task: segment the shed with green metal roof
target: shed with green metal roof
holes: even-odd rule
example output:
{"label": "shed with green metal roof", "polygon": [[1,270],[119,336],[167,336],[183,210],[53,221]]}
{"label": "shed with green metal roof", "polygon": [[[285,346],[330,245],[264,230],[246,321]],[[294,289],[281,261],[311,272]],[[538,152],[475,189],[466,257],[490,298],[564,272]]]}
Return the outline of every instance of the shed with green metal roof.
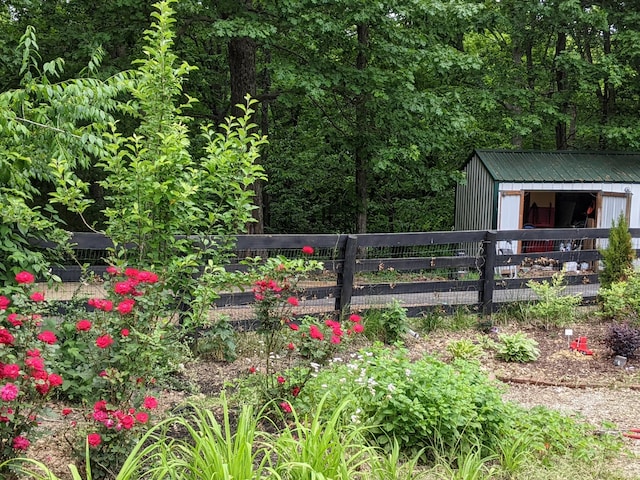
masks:
{"label": "shed with green metal roof", "polygon": [[563,228],[584,226],[606,228],[622,213],[626,215],[631,227],[640,227],[640,152],[527,151],[523,150],[475,150],[464,166],[467,181],[456,188],[455,230],[483,230],[487,229],[510,230],[524,228]]}

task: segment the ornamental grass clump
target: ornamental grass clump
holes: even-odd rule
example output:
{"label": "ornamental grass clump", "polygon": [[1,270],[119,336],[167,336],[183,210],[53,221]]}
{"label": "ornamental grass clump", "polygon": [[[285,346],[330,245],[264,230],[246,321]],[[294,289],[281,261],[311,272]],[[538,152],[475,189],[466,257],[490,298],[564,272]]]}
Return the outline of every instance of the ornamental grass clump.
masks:
{"label": "ornamental grass clump", "polygon": [[[47,403],[54,392],[63,385],[63,377],[51,368],[50,357],[59,346],[57,336],[43,324],[42,315],[46,309],[44,292],[34,290],[33,286],[35,279],[34,275],[23,270],[14,277],[18,285],[10,287],[14,294],[8,296],[0,295],[0,462],[24,454],[33,440],[36,428]],[[0,470],[4,478],[10,478],[8,472]]]}

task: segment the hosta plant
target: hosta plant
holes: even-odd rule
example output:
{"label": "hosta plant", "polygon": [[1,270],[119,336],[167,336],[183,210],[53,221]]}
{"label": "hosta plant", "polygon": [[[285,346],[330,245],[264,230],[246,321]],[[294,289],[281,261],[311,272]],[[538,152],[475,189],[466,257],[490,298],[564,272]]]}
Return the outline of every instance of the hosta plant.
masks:
{"label": "hosta plant", "polygon": [[535,361],[539,357],[540,353],[537,342],[533,339],[529,338],[522,332],[518,332],[514,334],[499,334],[496,346],[496,356],[500,359],[507,362],[518,362],[523,363]]}

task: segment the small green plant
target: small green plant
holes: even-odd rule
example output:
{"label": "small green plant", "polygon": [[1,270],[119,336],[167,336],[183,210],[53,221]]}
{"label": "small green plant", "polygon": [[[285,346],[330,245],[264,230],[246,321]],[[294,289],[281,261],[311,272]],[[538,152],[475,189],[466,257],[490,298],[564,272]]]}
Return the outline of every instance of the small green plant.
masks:
{"label": "small green plant", "polygon": [[453,331],[459,331],[466,330],[472,328],[477,325],[478,317],[477,315],[469,311],[468,307],[459,307],[454,310],[452,315],[446,319],[447,321],[446,328],[447,328]]}
{"label": "small green plant", "polygon": [[445,313],[439,309],[432,309],[423,313],[418,319],[418,323],[419,327],[423,332],[428,333],[435,331],[443,327],[446,321]]}
{"label": "small green plant", "polygon": [[513,334],[500,334],[498,337],[498,342],[496,346],[496,354],[499,359],[508,362],[516,362],[523,363],[535,361],[539,356],[540,352],[537,347],[538,343],[521,332]]}
{"label": "small green plant", "polygon": [[627,276],[632,270],[635,253],[632,243],[632,239],[625,216],[621,213],[617,220],[612,221],[607,247],[600,250],[602,260],[604,267],[600,273],[599,278],[601,286],[607,288],[614,282],[625,280]]}
{"label": "small green plant", "polygon": [[507,325],[512,322],[515,321],[519,323],[527,324],[531,323],[531,316],[532,316],[530,308],[532,304],[531,302],[519,301],[514,301],[501,305],[500,310],[492,316],[493,323],[497,325]]}
{"label": "small green plant", "polygon": [[552,277],[551,282],[545,280],[541,282],[535,281],[531,281],[527,282],[527,286],[532,289],[539,299],[529,306],[529,312],[533,318],[538,319],[541,323],[544,329],[548,329],[561,326],[571,322],[575,318],[577,306],[582,302],[582,294],[566,295],[562,295],[566,287],[564,280],[564,275],[561,273],[555,273]]}
{"label": "small green plant", "polygon": [[409,329],[407,314],[407,310],[403,308],[398,300],[393,300],[390,305],[382,309],[371,309],[367,311],[363,319],[364,331],[365,336],[371,340],[377,340],[389,345],[402,341],[404,336]]}
{"label": "small green plant", "polygon": [[598,299],[601,310],[600,315],[607,319],[628,322],[635,324],[640,323],[640,275],[636,272],[630,272],[626,279],[612,282],[608,287],[601,287],[598,293]]}
{"label": "small green plant", "polygon": [[619,355],[629,358],[633,358],[638,347],[640,347],[640,329],[631,326],[627,324],[615,324],[610,327],[608,334],[605,340],[606,345],[610,348],[614,355]]}
{"label": "small green plant", "polygon": [[236,347],[236,339],[237,335],[227,316],[223,316],[216,321],[212,322],[210,326],[204,328],[202,332],[196,334],[191,347],[192,352],[198,356],[211,358],[228,362],[232,362],[237,358]]}
{"label": "small green plant", "polygon": [[481,345],[468,339],[464,339],[460,340],[454,341],[447,345],[447,351],[451,354],[454,359],[471,360],[477,360],[483,355],[484,351]]}

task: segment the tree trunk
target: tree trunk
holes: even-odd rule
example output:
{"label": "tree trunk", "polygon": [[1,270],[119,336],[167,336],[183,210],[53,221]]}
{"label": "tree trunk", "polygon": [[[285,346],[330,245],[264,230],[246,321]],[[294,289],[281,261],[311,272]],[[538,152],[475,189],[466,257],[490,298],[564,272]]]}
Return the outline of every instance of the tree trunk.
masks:
{"label": "tree trunk", "polygon": [[[355,110],[355,120],[357,132],[355,136],[356,143],[355,148],[355,179],[356,195],[358,203],[358,207],[356,219],[356,234],[367,233],[367,219],[368,201],[367,184],[368,178],[369,154],[366,142],[366,137],[365,133],[368,127],[367,122],[367,99],[365,94],[361,94],[357,96]],[[356,68],[361,71],[366,69],[368,64],[367,51],[369,40],[369,29],[367,25],[357,25],[358,53],[356,59]]]}
{"label": "tree trunk", "polygon": [[[567,75],[564,69],[556,64],[555,69],[556,93],[560,98],[560,102],[559,113],[564,117],[568,112],[568,102],[566,98],[567,82]],[[564,150],[568,148],[567,135],[567,124],[565,118],[559,118],[556,124],[555,130],[556,146],[557,150]],[[567,42],[567,37],[565,32],[558,32],[555,55],[556,60],[566,50]]]}
{"label": "tree trunk", "polygon": [[[244,111],[236,106],[239,104],[246,104],[245,96],[249,94],[254,99],[256,95],[256,44],[254,40],[246,37],[231,38],[228,43],[228,58],[230,74],[231,92],[231,114],[236,117],[244,116]],[[252,213],[254,221],[247,226],[248,233],[259,234],[264,233],[263,206],[263,187],[261,181],[256,181],[252,186],[254,193],[254,202],[257,207]],[[251,121],[255,124],[255,114]]]}

